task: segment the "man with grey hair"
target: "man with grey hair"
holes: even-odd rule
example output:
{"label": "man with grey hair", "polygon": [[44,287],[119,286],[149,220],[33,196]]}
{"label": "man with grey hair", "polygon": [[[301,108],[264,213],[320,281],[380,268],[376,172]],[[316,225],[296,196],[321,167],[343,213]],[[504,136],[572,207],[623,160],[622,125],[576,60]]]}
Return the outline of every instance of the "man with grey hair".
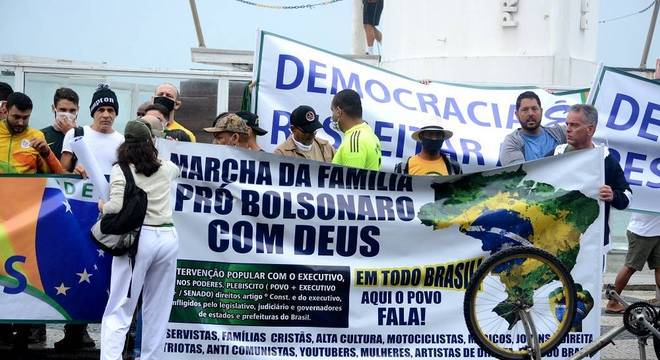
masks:
{"label": "man with grey hair", "polygon": [[[554,154],[556,155],[572,151],[593,148],[597,146],[591,141],[596,130],[598,119],[598,114],[596,108],[591,105],[581,104],[570,106],[566,121],[566,132],[567,144],[563,144],[556,147]],[[617,160],[610,153],[606,147],[605,168],[605,184],[600,187],[599,192],[599,199],[605,202],[605,245],[609,245],[609,214],[611,206],[619,210],[627,209],[632,197],[632,191],[625,177],[624,173]]]}

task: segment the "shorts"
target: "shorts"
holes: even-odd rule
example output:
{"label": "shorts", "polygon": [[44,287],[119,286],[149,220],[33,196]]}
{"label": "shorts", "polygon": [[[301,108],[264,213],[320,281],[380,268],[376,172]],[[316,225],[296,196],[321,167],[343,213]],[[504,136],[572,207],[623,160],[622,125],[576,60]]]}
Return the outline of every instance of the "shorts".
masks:
{"label": "shorts", "polygon": [[367,25],[367,24],[375,26],[379,25],[379,22],[383,8],[384,0],[363,0],[363,24]]}
{"label": "shorts", "polygon": [[643,237],[627,230],[627,235],[629,246],[625,261],[625,265],[638,271],[642,270],[644,266],[644,262],[647,262],[650,269],[660,268],[660,236]]}

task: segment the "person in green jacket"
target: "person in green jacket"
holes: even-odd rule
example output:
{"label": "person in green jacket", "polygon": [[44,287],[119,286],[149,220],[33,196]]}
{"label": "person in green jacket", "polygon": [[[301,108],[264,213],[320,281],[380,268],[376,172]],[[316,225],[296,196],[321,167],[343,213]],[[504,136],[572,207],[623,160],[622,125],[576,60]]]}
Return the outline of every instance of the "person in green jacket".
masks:
{"label": "person in green jacket", "polygon": [[362,106],[360,96],[356,91],[350,89],[346,89],[337,93],[334,97],[331,104],[332,120],[332,127],[344,133],[343,140],[332,160],[333,164],[378,171],[380,170],[381,162],[381,145],[379,140],[372,129],[362,118]]}

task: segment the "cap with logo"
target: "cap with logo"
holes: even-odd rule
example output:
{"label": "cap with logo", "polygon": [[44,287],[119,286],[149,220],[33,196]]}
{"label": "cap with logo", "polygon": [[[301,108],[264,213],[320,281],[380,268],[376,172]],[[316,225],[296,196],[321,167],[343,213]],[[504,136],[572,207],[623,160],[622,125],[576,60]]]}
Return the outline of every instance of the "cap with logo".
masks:
{"label": "cap with logo", "polygon": [[315,111],[312,107],[305,105],[301,105],[294,110],[291,114],[290,119],[290,124],[300,129],[306,133],[313,133],[318,129],[322,128],[322,124],[320,123],[319,118]]}
{"label": "cap with logo", "polygon": [[107,84],[99,84],[98,89],[94,92],[90,106],[90,111],[92,118],[95,112],[100,108],[106,106],[112,107],[115,111],[116,114],[118,114],[119,108],[117,97],[115,93],[111,90]]}
{"label": "cap with logo", "polygon": [[248,126],[244,120],[240,117],[235,114],[229,114],[218,119],[213,127],[204,128],[204,131],[209,133],[230,132],[245,134],[249,134]]}
{"label": "cap with logo", "polygon": [[235,114],[244,120],[257,136],[262,136],[269,132],[259,127],[259,119],[257,115],[253,113],[246,111],[240,111]]}

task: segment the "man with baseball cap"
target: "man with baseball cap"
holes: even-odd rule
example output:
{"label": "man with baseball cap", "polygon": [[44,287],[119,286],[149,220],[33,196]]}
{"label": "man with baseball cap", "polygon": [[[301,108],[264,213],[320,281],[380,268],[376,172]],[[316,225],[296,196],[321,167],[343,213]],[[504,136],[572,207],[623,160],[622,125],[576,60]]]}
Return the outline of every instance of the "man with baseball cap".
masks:
{"label": "man with baseball cap", "polygon": [[235,114],[232,113],[222,114],[216,120],[214,127],[203,128],[205,132],[210,133],[214,136],[213,144],[226,145],[249,149],[249,128],[245,121]]}
{"label": "man with baseball cap", "polygon": [[336,151],[329,142],[315,136],[317,130],[323,128],[315,111],[311,106],[303,105],[298,107],[291,113],[290,120],[290,127],[291,133],[284,143],[280,144],[273,153],[286,156],[326,162],[330,163]]}
{"label": "man with baseball cap", "polygon": [[259,120],[258,115],[247,111],[240,111],[235,114],[244,120],[248,127],[249,131],[248,139],[249,139],[248,145],[251,150],[263,151],[257,143],[256,137],[265,135],[269,132],[259,127]]}
{"label": "man with baseball cap", "polygon": [[412,139],[422,144],[420,152],[395,166],[395,172],[411,175],[421,175],[444,176],[461,174],[462,171],[459,163],[451,159],[441,150],[444,140],[448,139],[454,134],[450,131],[445,129],[438,125],[439,119],[434,118],[427,120],[426,124],[412,134]]}

